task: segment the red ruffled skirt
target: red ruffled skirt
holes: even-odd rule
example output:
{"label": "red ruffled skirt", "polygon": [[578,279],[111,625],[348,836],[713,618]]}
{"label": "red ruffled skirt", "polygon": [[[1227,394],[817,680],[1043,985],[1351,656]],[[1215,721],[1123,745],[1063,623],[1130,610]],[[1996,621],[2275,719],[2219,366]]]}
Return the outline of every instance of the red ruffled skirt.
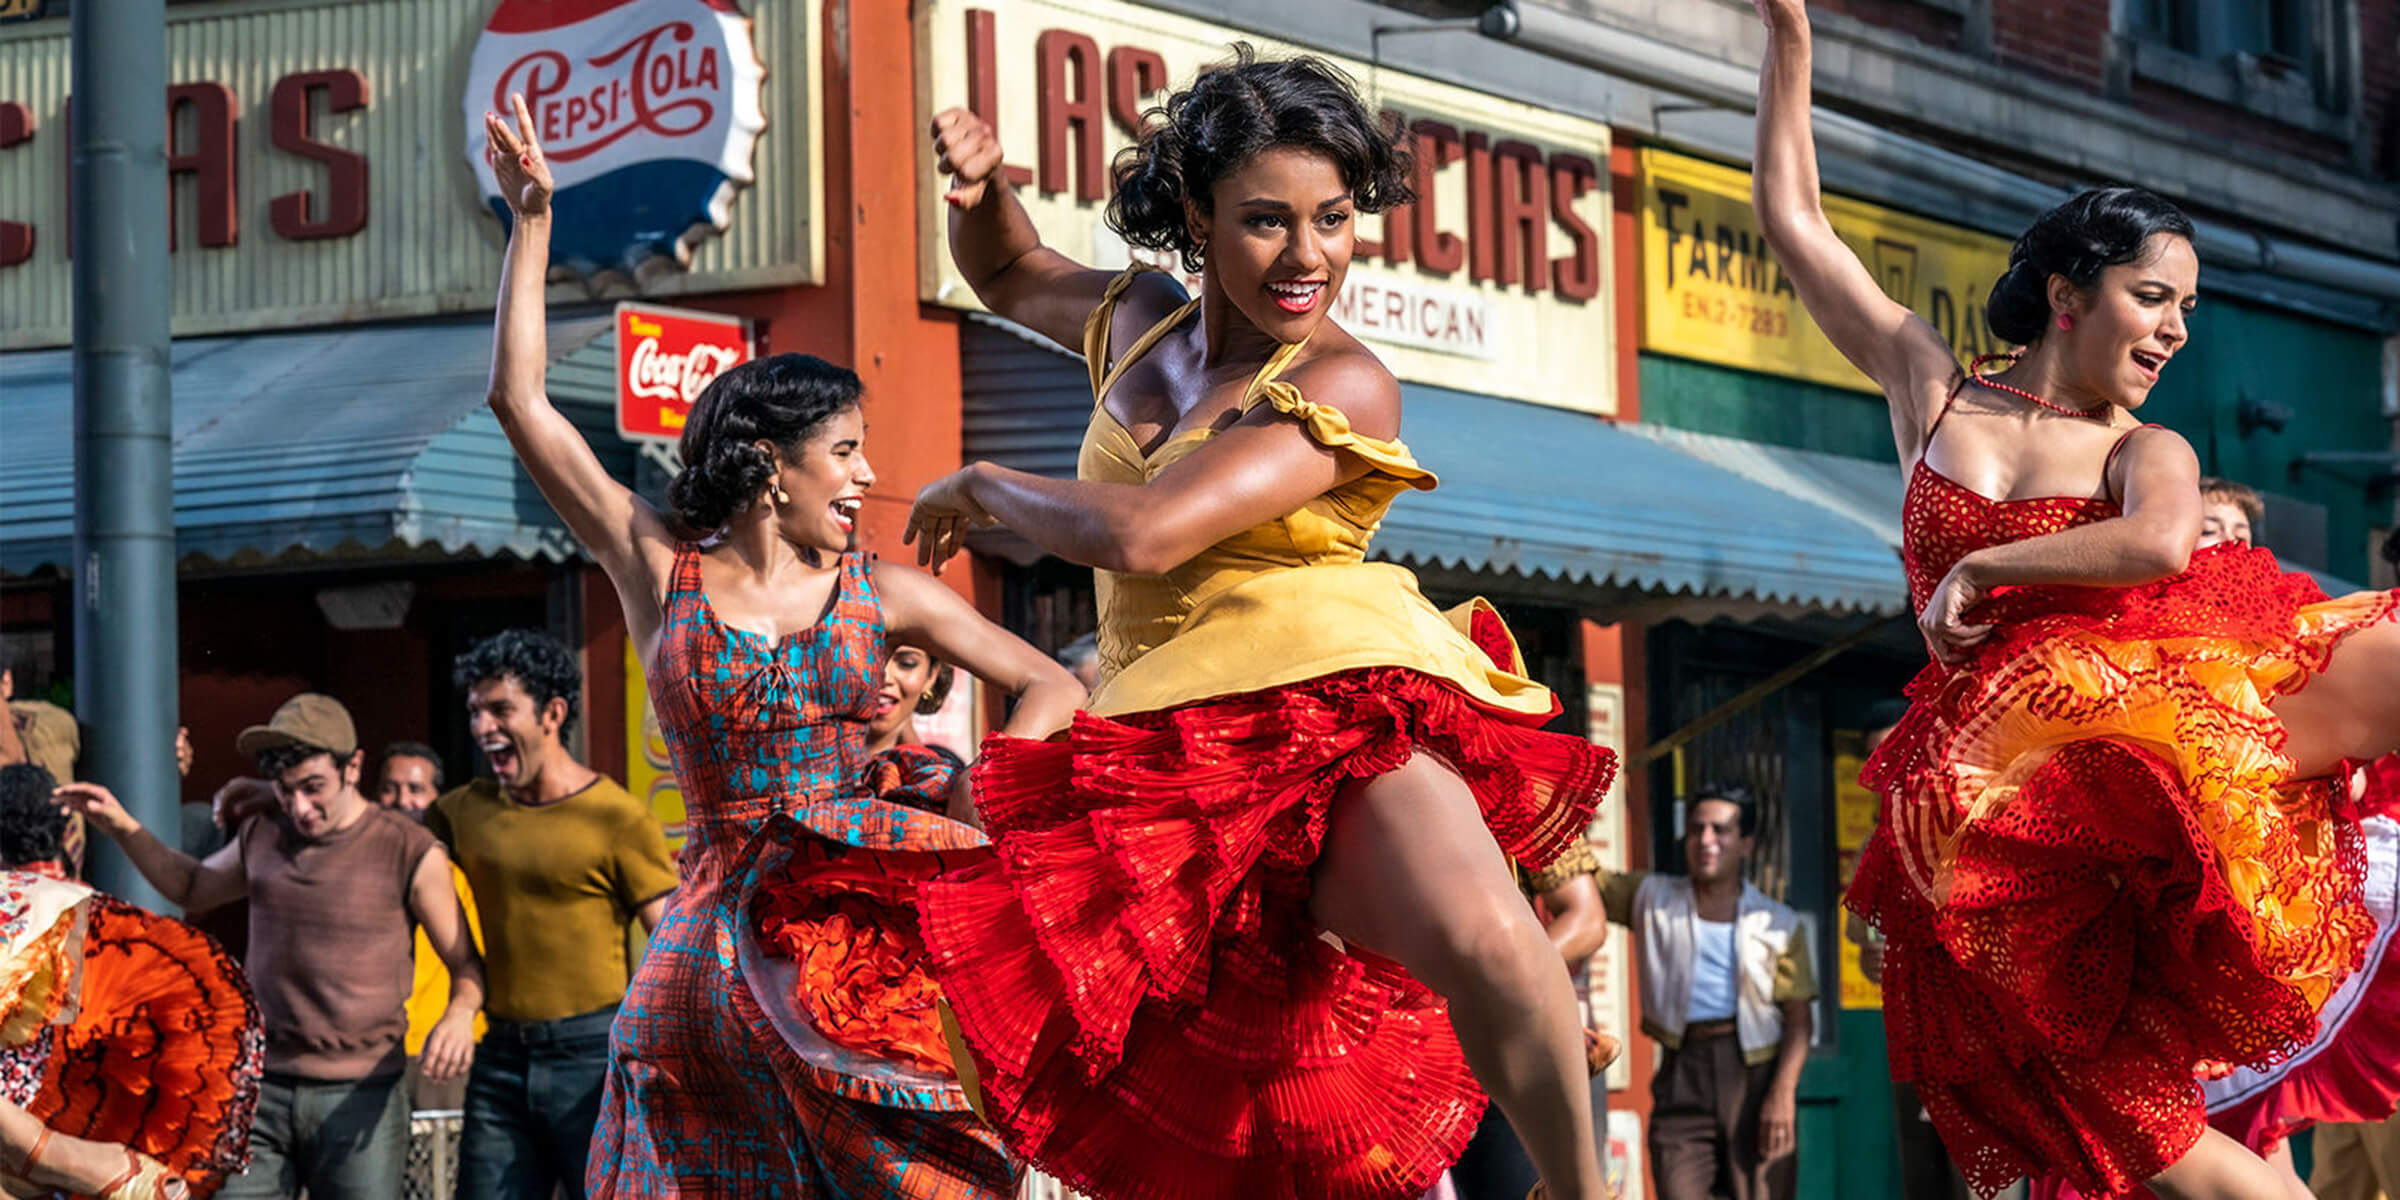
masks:
{"label": "red ruffled skirt", "polygon": [[2360,962],[2375,929],[2360,900],[2363,861],[2356,819],[2329,785],[2291,783],[2282,727],[2267,706],[2322,670],[2343,637],[2400,611],[2400,594],[2364,593],[2328,602],[2304,577],[2284,575],[2265,551],[2203,552],[2184,575],[2135,589],[2042,588],[2003,592],[1977,615],[1998,630],[1962,669],[1930,668],[1909,688],[1913,706],[1862,773],[1884,797],[1883,821],[1865,849],[1847,902],[1885,934],[1885,1018],[1894,1077],[1914,1081],[1954,1161],[1986,1195],[2027,1174],[2054,1174],[2089,1195],[2125,1195],[2189,1150],[2205,1120],[2197,1074],[2276,1059],[2311,1040],[2317,1009]]}
{"label": "red ruffled skirt", "polygon": [[257,1103],[263,1060],[262,1026],[243,972],[214,941],[187,924],[96,894],[90,900],[77,987],[79,1006],[71,1023],[45,1029],[33,1041],[0,1057],[6,1092],[55,1132],[95,1141],[122,1143],[157,1159],[189,1184],[196,1196],[210,1195],[249,1164],[249,1134]]}
{"label": "red ruffled skirt", "polygon": [[1463,1149],[1484,1106],[1438,998],[1393,962],[1324,938],[1307,916],[1311,874],[1335,794],[1345,783],[1397,770],[1419,747],[1445,758],[1468,783],[1501,847],[1522,863],[1544,865],[1581,837],[1615,770],[1613,755],[1580,739],[1530,728],[1528,718],[1484,709],[1430,677],[1400,669],[1367,669],[1161,711],[1108,719],[1080,713],[1066,735],[1043,743],[993,736],[975,768],[976,800],[996,846],[921,891],[923,944],[978,1069],[990,1117],[1014,1149],[1071,1187],[1110,1200],[1203,1196],[1369,1200],[1420,1196]]}

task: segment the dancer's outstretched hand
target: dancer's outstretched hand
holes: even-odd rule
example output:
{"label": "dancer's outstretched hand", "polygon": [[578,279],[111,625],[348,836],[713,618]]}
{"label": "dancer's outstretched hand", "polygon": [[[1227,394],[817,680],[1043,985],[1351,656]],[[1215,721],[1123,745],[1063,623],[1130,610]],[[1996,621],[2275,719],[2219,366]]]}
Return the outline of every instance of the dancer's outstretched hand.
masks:
{"label": "dancer's outstretched hand", "polygon": [[496,176],[500,192],[517,217],[536,216],[548,213],[554,186],[552,175],[534,132],[534,125],[523,93],[512,93],[511,101],[516,123],[514,131],[503,116],[487,112],[485,122],[487,141],[485,155]]}
{"label": "dancer's outstretched hand", "polygon": [[963,548],[963,539],[969,530],[998,524],[973,498],[971,488],[977,466],[971,465],[931,483],[918,493],[903,534],[903,542],[916,544],[919,566],[938,573],[949,559]]}
{"label": "dancer's outstretched hand", "polygon": [[1762,19],[1771,29],[1782,28],[1795,23],[1804,25],[1807,21],[1805,0],[1753,0],[1754,7]]}
{"label": "dancer's outstretched hand", "polygon": [[980,203],[992,178],[1001,169],[1003,154],[996,135],[989,124],[965,108],[950,108],[936,115],[929,130],[939,157],[937,170],[954,178],[945,198],[954,206],[965,209]]}
{"label": "dancer's outstretched hand", "polygon": [[1965,615],[1989,593],[1971,577],[1963,559],[1944,578],[1931,595],[1918,622],[1932,656],[1943,664],[1956,665],[1991,635],[1993,625],[1968,623]]}

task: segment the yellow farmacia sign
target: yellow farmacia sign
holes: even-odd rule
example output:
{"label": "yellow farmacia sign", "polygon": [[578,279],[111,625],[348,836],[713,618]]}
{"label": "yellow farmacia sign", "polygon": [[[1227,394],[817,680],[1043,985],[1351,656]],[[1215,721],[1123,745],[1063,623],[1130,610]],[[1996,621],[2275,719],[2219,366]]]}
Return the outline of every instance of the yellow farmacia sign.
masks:
{"label": "yellow farmacia sign", "polygon": [[[1872,383],[1833,347],[1803,309],[1795,290],[1758,231],[1747,172],[1657,150],[1642,151],[1642,349],[1853,389],[1873,390]],[[1992,284],[2006,268],[2010,243],[2004,239],[1830,194],[1823,203],[1833,227],[1890,295],[1929,321],[1961,358],[2006,349],[1984,326],[1984,302]]]}

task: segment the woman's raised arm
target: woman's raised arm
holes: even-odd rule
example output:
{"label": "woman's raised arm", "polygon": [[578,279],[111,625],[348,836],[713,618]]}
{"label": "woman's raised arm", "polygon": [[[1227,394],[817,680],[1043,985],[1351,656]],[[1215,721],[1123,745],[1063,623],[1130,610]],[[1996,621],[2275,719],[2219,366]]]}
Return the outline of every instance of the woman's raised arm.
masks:
{"label": "woman's raised arm", "polygon": [[503,117],[486,113],[487,156],[513,217],[496,310],[494,351],[487,400],[524,467],[550,505],[617,586],[637,635],[656,622],[642,619],[657,608],[657,577],[672,550],[671,535],[656,511],[607,473],[578,429],[550,404],[545,385],[547,358],[545,280],[549,256],[553,183],[522,94],[513,96],[516,130]]}
{"label": "woman's raised arm", "polygon": [[1753,0],[1770,33],[1761,70],[1753,174],[1753,201],[1760,229],[1810,315],[1840,352],[1873,380],[1894,404],[1896,434],[1903,435],[1902,458],[1912,457],[1958,365],[1951,349],[1928,323],[1884,292],[1824,214],[1811,120],[1811,38],[1804,0]]}

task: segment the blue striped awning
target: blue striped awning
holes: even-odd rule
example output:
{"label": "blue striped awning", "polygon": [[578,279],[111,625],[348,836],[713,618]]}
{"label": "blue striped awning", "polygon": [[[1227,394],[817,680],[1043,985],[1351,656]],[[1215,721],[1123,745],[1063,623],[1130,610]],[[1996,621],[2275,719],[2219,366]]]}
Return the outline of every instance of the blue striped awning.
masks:
{"label": "blue striped awning", "polygon": [[[1441,476],[1440,488],[1398,498],[1375,541],[1376,556],[1424,566],[1518,575],[1618,591],[1834,612],[1898,613],[1909,608],[1897,548],[1869,515],[1874,500],[1836,487],[1775,486],[1686,447],[1587,414],[1417,384],[1403,385],[1403,438],[1421,462]],[[1091,403],[1080,359],[1017,327],[979,316],[965,325],[966,455],[1042,474],[1069,477]],[[1878,464],[1816,463],[1802,451],[1787,473],[1870,488]],[[1882,519],[1896,526],[1897,494]]]}
{"label": "blue striped awning", "polygon": [[[521,470],[485,400],[491,338],[489,319],[176,340],[172,368],[174,499],[179,560],[260,563],[289,555],[388,554],[562,558],[574,552],[573,540]],[[71,559],[74,517],[72,355],[66,348],[0,354],[0,574],[22,576]],[[609,316],[563,318],[551,325],[552,397],[591,439],[612,472],[631,480],[635,453],[613,433],[614,359]]]}

